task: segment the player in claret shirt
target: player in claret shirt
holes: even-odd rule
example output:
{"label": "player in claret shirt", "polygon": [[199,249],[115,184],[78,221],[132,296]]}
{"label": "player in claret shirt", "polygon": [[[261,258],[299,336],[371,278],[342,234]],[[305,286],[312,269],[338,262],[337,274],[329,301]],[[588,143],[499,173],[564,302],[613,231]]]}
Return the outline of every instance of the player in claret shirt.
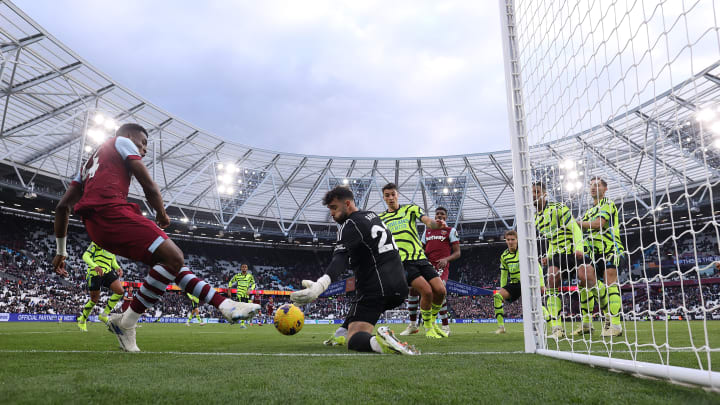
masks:
{"label": "player in claret shirt", "polygon": [[[165,292],[167,285],[173,282],[185,291],[214,306],[231,322],[252,317],[259,310],[259,306],[248,303],[238,303],[216,294],[214,288],[194,275],[184,263],[183,253],[163,231],[170,223],[159,188],[142,162],[147,150],[148,132],[139,124],[124,124],[117,130],[115,135],[99,146],[84,165],[56,207],[54,227],[57,245],[56,255],[53,259],[53,270],[63,276],[68,276],[65,267],[67,234],[70,210],[74,210],[82,219],[91,240],[112,253],[150,265],[151,269],[126,312],[110,316],[108,323],[110,331],[116,334],[121,347],[124,351],[139,352],[135,337],[138,318],[149,308],[153,306]],[[132,176],[136,178],[143,190],[148,203],[156,212],[155,223],[142,215],[138,205],[127,201]]]}
{"label": "player in claret shirt", "polygon": [[[437,271],[442,282],[446,285],[449,275],[450,262],[458,259],[461,255],[460,246],[460,242],[457,230],[453,227],[446,226],[446,227],[438,229],[427,228],[420,239],[424,246],[426,256]],[[439,312],[438,316],[442,324],[441,328],[447,335],[451,334],[448,320],[447,299],[445,299]],[[415,307],[414,318],[417,319],[417,305],[419,301],[419,295],[413,296],[413,291],[411,291],[408,301],[411,324],[408,328],[409,330],[413,323],[413,312],[412,307]],[[443,222],[447,221],[447,210],[441,206],[436,208],[435,213],[435,218],[436,222]]]}

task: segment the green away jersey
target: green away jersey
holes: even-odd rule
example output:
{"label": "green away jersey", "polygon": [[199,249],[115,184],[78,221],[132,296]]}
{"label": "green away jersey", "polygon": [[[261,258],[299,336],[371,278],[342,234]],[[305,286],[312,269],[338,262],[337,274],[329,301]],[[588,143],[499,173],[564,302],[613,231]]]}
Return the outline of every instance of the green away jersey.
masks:
{"label": "green away jersey", "polygon": [[194,296],[189,293],[186,293],[187,296],[193,303],[198,304],[200,299]]}
{"label": "green away jersey", "polygon": [[87,273],[91,276],[97,276],[96,267],[101,267],[103,270],[103,274],[120,268],[117,262],[115,255],[108,251],[101,248],[92,241],[82,256],[82,257],[88,266]]}
{"label": "green away jersey", "polygon": [[543,210],[535,213],[535,223],[538,235],[543,241],[541,245],[541,250],[548,257],[558,254],[571,254],[577,250],[584,250],[582,230],[573,217],[568,207],[561,203],[557,202],[548,202]]}
{"label": "green away jersey", "polygon": [[228,284],[228,288],[230,288],[235,284],[237,284],[237,296],[242,297],[248,297],[248,291],[256,289],[254,278],[250,272],[244,273],[240,272],[233,277]]}
{"label": "green away jersey", "polygon": [[588,243],[592,248],[592,252],[606,257],[615,256],[620,256],[624,251],[624,247],[621,240],[620,234],[617,208],[611,199],[603,198],[595,205],[587,210],[583,217],[583,221],[591,222],[599,218],[605,219],[606,223],[601,229],[587,229]]}
{"label": "green away jersey", "polygon": [[414,204],[407,204],[399,207],[397,211],[385,211],[379,215],[381,219],[392,233],[399,250],[402,261],[419,260],[426,259],[423,246],[417,230],[416,223],[421,217],[425,215],[421,208]]}
{"label": "green away jersey", "polygon": [[[511,284],[520,283],[520,272],[518,251],[511,252],[508,248],[502,254],[500,259],[501,267],[500,285],[502,289],[509,283]],[[542,268],[538,262],[540,278],[540,286],[544,286],[544,281]]]}

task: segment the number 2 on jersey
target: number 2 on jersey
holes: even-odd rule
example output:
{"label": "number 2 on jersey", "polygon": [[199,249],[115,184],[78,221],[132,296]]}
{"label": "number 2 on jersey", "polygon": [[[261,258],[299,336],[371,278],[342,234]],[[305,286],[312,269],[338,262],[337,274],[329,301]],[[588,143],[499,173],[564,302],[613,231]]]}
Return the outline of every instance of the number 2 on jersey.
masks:
{"label": "number 2 on jersey", "polygon": [[371,232],[373,239],[380,238],[378,245],[378,254],[381,254],[391,250],[398,250],[397,246],[395,243],[394,239],[391,234],[389,243],[386,243],[389,232],[386,227],[378,225],[372,225]]}

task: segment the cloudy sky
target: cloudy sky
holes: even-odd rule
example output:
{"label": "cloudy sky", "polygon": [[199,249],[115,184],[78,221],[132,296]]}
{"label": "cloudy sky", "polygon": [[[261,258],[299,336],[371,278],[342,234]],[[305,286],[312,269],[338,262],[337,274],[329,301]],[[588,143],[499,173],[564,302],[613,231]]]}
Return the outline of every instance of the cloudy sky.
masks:
{"label": "cloudy sky", "polygon": [[123,85],[162,108],[203,129],[238,143],[280,151],[325,155],[358,156],[413,156],[459,154],[507,149],[509,144],[498,9],[495,1],[243,1],[170,1],[14,0],[17,5],[66,45]]}

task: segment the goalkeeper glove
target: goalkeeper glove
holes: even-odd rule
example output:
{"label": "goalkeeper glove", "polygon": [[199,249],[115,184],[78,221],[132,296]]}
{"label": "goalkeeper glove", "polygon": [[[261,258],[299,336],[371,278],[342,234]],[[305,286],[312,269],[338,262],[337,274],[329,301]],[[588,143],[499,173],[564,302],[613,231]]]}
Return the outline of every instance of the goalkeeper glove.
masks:
{"label": "goalkeeper glove", "polygon": [[300,304],[306,304],[313,301],[328,288],[331,282],[330,277],[326,274],[314,282],[310,280],[303,280],[302,284],[305,289],[291,293],[290,298],[293,302]]}

